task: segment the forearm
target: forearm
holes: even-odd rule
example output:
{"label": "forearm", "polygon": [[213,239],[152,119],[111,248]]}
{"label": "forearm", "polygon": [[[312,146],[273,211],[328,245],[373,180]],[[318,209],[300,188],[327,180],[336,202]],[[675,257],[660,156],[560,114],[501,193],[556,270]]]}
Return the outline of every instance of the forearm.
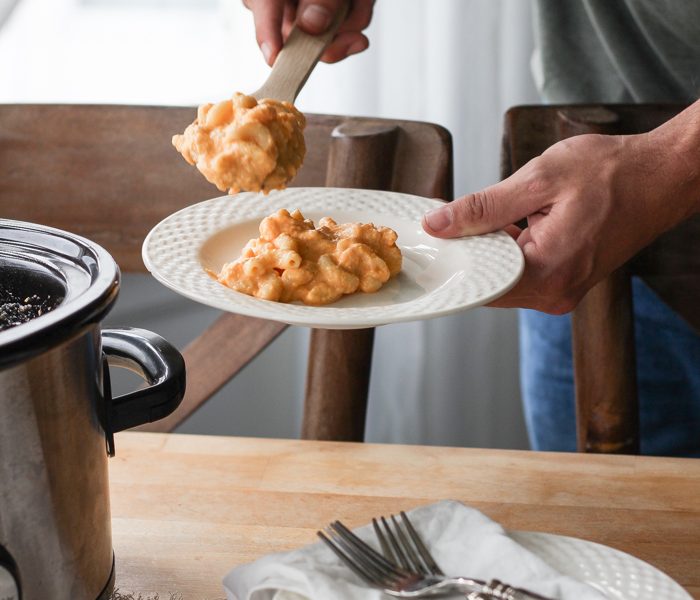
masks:
{"label": "forearm", "polygon": [[672,119],[648,134],[648,150],[658,157],[659,167],[657,171],[659,184],[669,186],[673,192],[679,210],[684,212],[680,220],[700,212],[700,99]]}

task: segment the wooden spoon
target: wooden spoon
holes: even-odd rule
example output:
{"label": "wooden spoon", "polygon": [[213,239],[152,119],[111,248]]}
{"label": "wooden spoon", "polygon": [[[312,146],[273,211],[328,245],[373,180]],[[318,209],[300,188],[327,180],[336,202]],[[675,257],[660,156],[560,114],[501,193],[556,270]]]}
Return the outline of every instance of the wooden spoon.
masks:
{"label": "wooden spoon", "polygon": [[278,55],[271,71],[266,81],[252,96],[259,100],[269,98],[289,102],[293,104],[295,100],[326,47],[330,44],[348,12],[349,2],[345,1],[341,6],[329,28],[325,33],[316,36],[305,33],[295,25]]}

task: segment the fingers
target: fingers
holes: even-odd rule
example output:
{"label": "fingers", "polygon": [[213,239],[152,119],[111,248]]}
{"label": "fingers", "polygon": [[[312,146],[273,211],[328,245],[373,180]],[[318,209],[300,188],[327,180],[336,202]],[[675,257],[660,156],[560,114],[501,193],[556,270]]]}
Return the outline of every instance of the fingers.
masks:
{"label": "fingers", "polygon": [[327,63],[334,63],[354,54],[361,52],[367,49],[369,45],[369,40],[364,34],[357,32],[342,32],[337,35],[335,39],[326,49],[320,59]]}
{"label": "fingers", "polygon": [[263,55],[268,65],[272,65],[282,46],[282,24],[286,0],[245,0],[244,5],[253,12],[256,34],[256,39]]}
{"label": "fingers", "polygon": [[361,32],[370,25],[373,12],[374,0],[353,0],[351,8],[347,16],[345,21],[341,26],[340,31],[352,31]]}
{"label": "fingers", "polygon": [[[301,0],[297,3],[286,0],[243,0],[244,5],[253,12],[257,42],[268,65],[273,64],[286,38],[295,22],[301,29],[310,34],[317,35],[327,31],[342,4],[350,0]],[[364,51],[369,45],[369,40],[362,32],[371,22],[374,0],[353,0],[348,14],[333,42],[325,50],[320,60],[329,63],[337,62],[351,55]]]}
{"label": "fingers", "polygon": [[426,232],[436,237],[449,238],[488,233],[504,228],[533,213],[541,208],[538,204],[540,200],[537,195],[529,194],[508,180],[480,191],[462,197],[442,207],[430,211],[423,216],[423,226]]}
{"label": "fingers", "polygon": [[[533,243],[529,229],[524,229],[515,239],[523,252],[525,263],[525,267],[521,278],[513,288],[502,296],[491,302],[487,306],[498,308],[526,308],[538,310],[554,314],[562,314],[551,306],[552,298],[548,293],[549,289],[547,283],[549,269],[547,261],[543,259],[541,250]],[[516,232],[506,226],[506,231],[512,235]]]}
{"label": "fingers", "polygon": [[[596,281],[587,276],[586,259],[581,260],[576,249],[572,250],[575,243],[570,236],[561,233],[554,238],[547,239],[540,230],[528,227],[522,230],[515,240],[522,250],[525,263],[522,277],[510,291],[487,305],[491,307],[502,308],[528,308],[555,315],[565,314],[573,310],[588,290]],[[506,231],[512,234],[516,231],[507,227]]]}
{"label": "fingers", "polygon": [[285,43],[290,34],[292,29],[296,22],[296,5],[288,1],[285,6],[283,20],[282,28],[283,44]]}
{"label": "fingers", "polygon": [[510,235],[513,239],[517,241],[520,235],[522,235],[523,231],[521,228],[514,224],[504,226],[504,231]]}
{"label": "fingers", "polygon": [[[367,50],[370,41],[362,32],[370,23],[373,10],[374,0],[354,0],[347,16],[334,40],[324,52],[320,60],[329,63],[334,63],[354,54]],[[300,0],[297,12],[297,23],[299,27],[308,33],[317,35],[326,31],[332,22],[335,15],[346,0]]]}
{"label": "fingers", "polygon": [[316,35],[323,33],[327,31],[340,7],[345,0],[300,0],[297,11],[297,23],[302,30],[309,34]]}

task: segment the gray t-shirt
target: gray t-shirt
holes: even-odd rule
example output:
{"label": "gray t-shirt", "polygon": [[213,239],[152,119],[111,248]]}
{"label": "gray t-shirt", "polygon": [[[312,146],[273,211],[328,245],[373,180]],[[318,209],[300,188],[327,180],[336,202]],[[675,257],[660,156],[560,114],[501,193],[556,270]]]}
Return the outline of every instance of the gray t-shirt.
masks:
{"label": "gray t-shirt", "polygon": [[700,97],[700,0],[536,0],[535,29],[537,49],[532,61],[535,78],[545,101],[555,103],[596,102],[670,102],[691,103]]}

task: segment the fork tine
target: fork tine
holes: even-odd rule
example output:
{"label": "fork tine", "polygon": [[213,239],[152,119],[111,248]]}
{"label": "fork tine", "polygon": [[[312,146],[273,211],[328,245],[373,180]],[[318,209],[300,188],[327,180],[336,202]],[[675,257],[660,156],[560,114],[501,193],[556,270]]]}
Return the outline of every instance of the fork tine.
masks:
{"label": "fork tine", "polygon": [[320,531],[316,531],[318,536],[341,560],[345,564],[361,579],[366,582],[371,584],[378,585],[377,580],[368,573],[362,570],[362,568],[333,541],[322,532]]}
{"label": "fork tine", "polygon": [[342,555],[337,552],[335,553],[349,565],[351,561],[354,565],[354,571],[365,581],[370,584],[385,587],[392,585],[396,581],[396,576],[388,570],[373,562],[365,555],[349,544],[334,531],[330,528],[326,528],[324,537],[329,540]]}
{"label": "fork tine", "polygon": [[363,554],[385,569],[392,573],[396,577],[406,577],[408,573],[387,559],[361,539],[339,521],[335,521],[329,526],[336,534]]}
{"label": "fork tine", "polygon": [[423,575],[428,575],[430,573],[426,566],[422,563],[421,559],[414,549],[406,534],[394,515],[391,515],[391,519],[398,538],[411,564],[413,572]]}
{"label": "fork tine", "polygon": [[398,565],[399,563],[398,559],[391,547],[387,539],[387,538],[381,530],[380,526],[376,518],[373,518],[372,521],[373,528],[381,546],[383,555],[394,563]]}
{"label": "fork tine", "polygon": [[341,523],[337,521],[330,525],[328,529],[334,536],[334,540],[366,570],[370,571],[376,579],[380,580],[381,587],[388,588],[396,587],[401,582],[413,577],[410,573],[403,571],[387,560],[354,534]]}
{"label": "fork tine", "polygon": [[382,516],[380,519],[385,531],[387,537],[393,549],[395,556],[398,557],[398,563],[404,570],[410,570],[411,568],[407,557],[396,538],[389,525],[386,519]]}
{"label": "fork tine", "polygon": [[402,520],[414,544],[425,564],[433,575],[443,576],[444,574],[438,566],[430,553],[408,518],[405,512],[401,510],[400,515]]}
{"label": "fork tine", "polygon": [[394,584],[397,577],[391,570],[375,562],[368,556],[352,545],[346,540],[335,533],[335,541],[360,563],[367,570],[373,574],[377,581],[381,583],[384,588]]}

